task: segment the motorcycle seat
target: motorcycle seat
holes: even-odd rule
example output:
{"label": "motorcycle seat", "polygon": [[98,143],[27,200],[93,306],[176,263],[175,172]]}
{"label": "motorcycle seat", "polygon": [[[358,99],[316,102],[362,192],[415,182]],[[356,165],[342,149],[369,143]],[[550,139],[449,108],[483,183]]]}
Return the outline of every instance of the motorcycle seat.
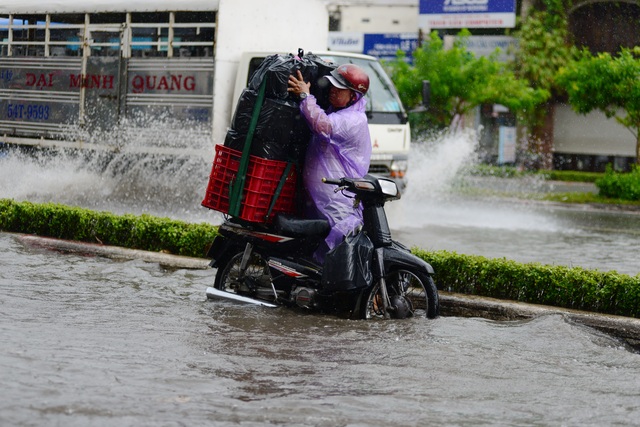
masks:
{"label": "motorcycle seat", "polygon": [[328,221],[323,219],[310,219],[281,215],[277,215],[274,221],[275,228],[279,233],[291,236],[304,236],[321,235],[322,237],[326,237],[331,229]]}

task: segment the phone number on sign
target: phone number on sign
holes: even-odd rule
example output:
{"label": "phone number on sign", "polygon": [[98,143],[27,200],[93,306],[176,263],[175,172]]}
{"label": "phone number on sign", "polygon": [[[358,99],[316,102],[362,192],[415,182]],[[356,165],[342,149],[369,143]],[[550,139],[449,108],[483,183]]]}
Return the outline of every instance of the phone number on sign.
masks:
{"label": "phone number on sign", "polygon": [[40,120],[48,120],[50,115],[50,107],[46,105],[37,105],[15,104],[8,104],[7,109],[7,117],[10,119],[17,119]]}

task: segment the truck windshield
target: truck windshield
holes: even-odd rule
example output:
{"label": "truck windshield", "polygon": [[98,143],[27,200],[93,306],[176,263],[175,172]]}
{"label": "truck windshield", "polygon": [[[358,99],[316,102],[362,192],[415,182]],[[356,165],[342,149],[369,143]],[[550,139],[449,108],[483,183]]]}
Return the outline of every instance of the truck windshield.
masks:
{"label": "truck windshield", "polygon": [[369,76],[370,80],[370,88],[366,96],[367,100],[367,110],[374,113],[402,113],[404,112],[398,96],[392,83],[379,62],[365,59],[344,57],[334,57],[323,55],[323,59],[338,64],[349,62],[357,65],[364,69]]}

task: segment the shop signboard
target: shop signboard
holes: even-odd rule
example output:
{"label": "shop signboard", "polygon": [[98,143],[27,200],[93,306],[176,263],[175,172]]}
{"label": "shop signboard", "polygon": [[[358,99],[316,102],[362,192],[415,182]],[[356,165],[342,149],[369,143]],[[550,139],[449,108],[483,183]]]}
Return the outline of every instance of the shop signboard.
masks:
{"label": "shop signboard", "polygon": [[466,28],[514,28],[516,21],[516,0],[420,0],[419,9],[419,25],[424,30]]}
{"label": "shop signboard", "polygon": [[395,59],[396,55],[399,50],[403,51],[409,63],[412,59],[413,51],[418,47],[418,34],[414,32],[404,33],[381,33],[377,34],[348,32],[330,32],[328,43],[329,50],[334,51],[357,53],[361,53],[374,56],[380,59],[389,60]]}
{"label": "shop signboard", "polygon": [[364,34],[364,48],[363,53],[374,56],[380,59],[389,60],[395,59],[399,50],[404,52],[406,58],[411,62],[413,51],[418,47],[418,37],[417,33],[387,33],[383,34]]}

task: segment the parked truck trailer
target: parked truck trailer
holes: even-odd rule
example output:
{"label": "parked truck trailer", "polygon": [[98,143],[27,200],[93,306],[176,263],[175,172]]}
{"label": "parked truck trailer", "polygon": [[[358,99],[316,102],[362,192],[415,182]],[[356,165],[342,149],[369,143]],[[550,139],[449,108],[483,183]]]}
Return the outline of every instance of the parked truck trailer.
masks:
{"label": "parked truck trailer", "polygon": [[[328,7],[323,0],[304,0],[304,19],[299,15],[300,0],[183,0],[179,2],[163,0],[140,0],[133,2],[118,0],[88,0],[81,2],[70,0],[25,0],[0,5],[0,142],[6,144],[96,150],[109,150],[211,157],[213,144],[222,144],[238,97],[257,61],[268,52],[295,52],[300,47],[339,63],[350,62],[365,66],[373,81],[368,98],[368,112],[373,148],[371,172],[393,177],[404,185],[410,142],[410,131],[407,118],[393,85],[376,59],[365,55],[326,52],[328,33]],[[122,146],[128,135],[136,135],[136,146]]]}

